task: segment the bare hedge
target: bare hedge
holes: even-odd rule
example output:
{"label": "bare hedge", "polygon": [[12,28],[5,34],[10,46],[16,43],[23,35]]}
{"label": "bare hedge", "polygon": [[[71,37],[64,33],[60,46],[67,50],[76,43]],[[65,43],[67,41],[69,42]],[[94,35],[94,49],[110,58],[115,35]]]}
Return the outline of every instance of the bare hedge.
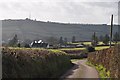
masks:
{"label": "bare hedge", "polygon": [[88,60],[95,65],[98,64],[99,65],[103,65],[106,69],[106,71],[110,71],[110,77],[112,78],[116,78],[120,77],[120,45],[115,45],[117,46],[108,49],[104,49],[99,51],[89,53],[88,56]]}

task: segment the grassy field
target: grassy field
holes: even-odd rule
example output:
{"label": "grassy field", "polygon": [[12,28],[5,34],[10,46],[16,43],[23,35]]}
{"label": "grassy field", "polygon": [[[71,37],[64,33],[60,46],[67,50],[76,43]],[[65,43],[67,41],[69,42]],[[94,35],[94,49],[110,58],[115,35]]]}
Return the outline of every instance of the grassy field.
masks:
{"label": "grassy field", "polygon": [[85,48],[61,48],[63,49],[58,49],[61,50],[85,50]]}
{"label": "grassy field", "polygon": [[[62,48],[60,49],[48,49],[51,50],[85,50],[87,48]],[[30,49],[35,50],[43,50],[45,48],[22,48],[16,47],[12,48],[14,47],[9,47],[9,49],[25,49],[32,50]],[[110,47],[108,46],[99,46],[94,48],[96,49],[94,50],[100,50],[105,49]]]}
{"label": "grassy field", "polygon": [[[91,42],[80,42],[76,43],[69,43],[72,44],[81,44],[82,43],[86,45],[91,45]],[[105,44],[102,42],[98,42],[98,46],[99,45]],[[112,44],[115,44],[113,41]],[[118,43],[120,43],[119,41]]]}
{"label": "grassy field", "polygon": [[82,43],[86,45],[90,45],[92,43],[90,42],[80,42],[74,43],[70,42],[67,44],[76,44],[77,45]]}
{"label": "grassy field", "polygon": [[102,46],[98,47],[95,47],[95,50],[100,50],[109,48],[109,46]]}
{"label": "grassy field", "polygon": [[[58,49],[61,50],[85,50],[87,48],[64,48],[62,49]],[[110,47],[108,46],[98,46],[100,47],[95,47],[95,50],[100,50],[105,49]]]}

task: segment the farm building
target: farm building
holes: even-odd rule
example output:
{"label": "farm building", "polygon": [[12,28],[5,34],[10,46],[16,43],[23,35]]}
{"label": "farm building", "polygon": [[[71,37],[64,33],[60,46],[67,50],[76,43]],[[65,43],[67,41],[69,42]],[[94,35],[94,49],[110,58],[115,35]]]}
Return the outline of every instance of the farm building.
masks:
{"label": "farm building", "polygon": [[37,40],[34,41],[29,45],[33,48],[49,48],[49,44],[44,42],[41,40],[35,41]]}

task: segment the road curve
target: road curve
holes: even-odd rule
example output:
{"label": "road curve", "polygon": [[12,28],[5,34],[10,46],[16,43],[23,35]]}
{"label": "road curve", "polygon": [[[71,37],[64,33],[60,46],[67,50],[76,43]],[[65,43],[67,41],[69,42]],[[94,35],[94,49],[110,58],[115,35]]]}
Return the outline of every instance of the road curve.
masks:
{"label": "road curve", "polygon": [[91,67],[87,65],[86,64],[87,59],[83,59],[85,60],[79,60],[76,62],[73,63],[76,64],[72,67],[74,68],[72,68],[66,72],[63,76],[60,77],[63,78],[99,78],[98,73],[95,68]]}

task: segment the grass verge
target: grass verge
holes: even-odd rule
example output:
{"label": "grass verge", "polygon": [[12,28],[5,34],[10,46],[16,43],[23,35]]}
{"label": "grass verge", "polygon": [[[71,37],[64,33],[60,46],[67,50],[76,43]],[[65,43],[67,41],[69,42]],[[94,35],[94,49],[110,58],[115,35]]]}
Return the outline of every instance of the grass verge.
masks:
{"label": "grass verge", "polygon": [[76,62],[80,60],[86,59],[87,58],[83,58],[81,59],[71,59],[71,62]]}
{"label": "grass verge", "polygon": [[86,64],[95,68],[96,68],[97,72],[98,71],[100,79],[101,78],[103,78],[103,79],[104,80],[104,78],[109,78],[110,78],[110,71],[107,71],[106,73],[106,68],[101,65],[96,65],[98,64],[94,65],[90,62],[88,61],[87,60]]}

